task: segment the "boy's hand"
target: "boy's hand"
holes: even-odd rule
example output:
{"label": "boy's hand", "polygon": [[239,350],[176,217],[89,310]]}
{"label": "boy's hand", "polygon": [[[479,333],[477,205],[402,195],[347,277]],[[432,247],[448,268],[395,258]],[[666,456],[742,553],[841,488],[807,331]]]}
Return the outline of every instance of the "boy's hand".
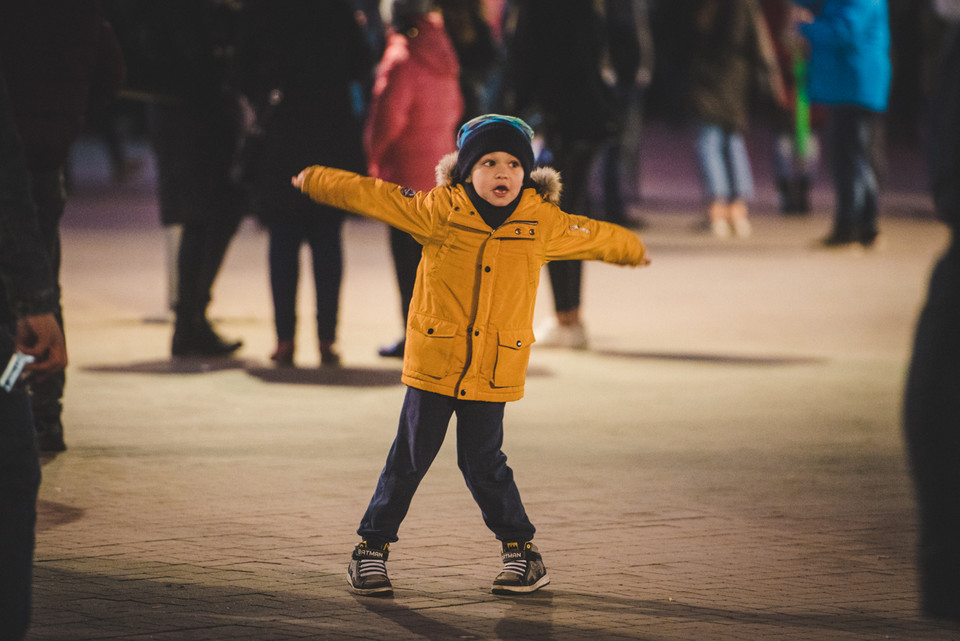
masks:
{"label": "boy's hand", "polygon": [[291,178],[291,183],[295,188],[303,190],[302,187],[305,181],[306,176],[305,175],[307,170],[305,168],[297,175]]}

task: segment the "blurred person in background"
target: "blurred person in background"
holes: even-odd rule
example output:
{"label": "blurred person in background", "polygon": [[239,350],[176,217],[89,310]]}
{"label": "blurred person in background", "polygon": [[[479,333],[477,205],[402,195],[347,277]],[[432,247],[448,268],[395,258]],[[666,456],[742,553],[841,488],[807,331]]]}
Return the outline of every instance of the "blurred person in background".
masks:
{"label": "blurred person in background", "polygon": [[879,191],[878,170],[880,160],[878,153],[883,114],[887,107],[891,82],[890,35],[886,0],[795,0],[798,7],[794,14],[800,33],[808,42],[810,50],[808,89],[811,102],[825,105],[827,112],[827,143],[835,195],[833,229],[821,242],[822,247],[833,248],[857,245],[868,248],[875,246],[878,236]]}
{"label": "blurred person in background", "polygon": [[493,84],[499,76],[500,67],[503,63],[501,50],[498,46],[488,21],[486,4],[481,0],[435,0],[442,13],[445,27],[458,57],[460,68],[460,87],[464,105],[459,124],[489,111],[493,100]]}
{"label": "blurred person in background", "polygon": [[[456,150],[455,133],[463,111],[458,58],[444,25],[444,18],[431,0],[394,0],[391,11],[391,30],[384,55],[378,66],[364,135],[369,175],[419,191],[428,191],[436,185],[436,167],[439,159]],[[421,245],[408,234],[390,226],[389,231],[390,245],[400,296],[402,315],[405,328],[422,250]],[[380,356],[403,358],[406,338],[402,337],[395,343],[383,346],[379,351]]]}
{"label": "blurred person in background", "polygon": [[[649,21],[649,0],[607,0],[607,17],[611,48],[622,53],[608,57],[610,67],[604,71],[614,88],[620,123],[620,134],[602,152],[603,203],[605,220],[625,226],[643,227],[642,223],[627,215],[627,203],[637,203],[641,200],[640,177],[640,143],[642,131],[645,94],[653,76],[654,60],[654,43]],[[619,69],[612,68],[613,63],[619,65]]]}
{"label": "blurred person in background", "polygon": [[934,7],[951,25],[943,45],[940,69],[932,94],[929,145],[932,195],[938,216],[950,229],[950,244],[935,266],[930,282],[926,301],[917,324],[905,392],[903,419],[909,460],[917,498],[919,521],[918,559],[921,605],[924,615],[960,624],[960,503],[956,500],[960,487],[960,374],[960,0],[935,0]]}
{"label": "blurred person in background", "polygon": [[[67,352],[59,320],[59,291],[39,229],[36,209],[30,193],[31,180],[0,62],[0,281],[3,285],[3,307],[14,312],[14,318],[0,325],[0,369],[5,368],[15,349],[34,357],[36,362],[27,365],[28,376],[38,381],[61,373],[67,365]],[[0,638],[4,641],[22,641],[30,624],[33,556],[35,542],[36,505],[41,476],[30,398],[23,386],[19,385],[7,391],[0,389]]]}
{"label": "blurred person in background", "polygon": [[[94,0],[8,0],[0,4],[0,54],[4,61],[4,73],[17,126],[24,147],[32,197],[37,213],[40,232],[57,285],[57,307],[55,314],[62,330],[63,314],[59,296],[59,276],[61,264],[60,225],[67,199],[64,183],[64,171],[70,149],[89,121],[104,113],[118,92],[124,77],[124,63],[119,44],[98,2]],[[61,371],[43,380],[34,380],[30,386],[34,418],[40,450],[52,452],[66,450],[62,417],[65,374]],[[0,317],[7,323],[17,310],[7,309],[0,295]]]}
{"label": "blurred person in background", "polygon": [[782,104],[774,103],[771,116],[773,131],[772,159],[780,212],[789,215],[805,215],[811,212],[810,193],[820,156],[818,133],[823,124],[824,114],[822,107],[811,108],[806,90],[807,51],[791,17],[793,13],[793,0],[761,0],[761,6],[771,37],[786,96]]}
{"label": "blurred person in background", "polygon": [[247,185],[251,210],[269,231],[269,268],[277,343],[270,359],[282,366],[294,365],[296,322],[296,305],[300,271],[300,250],[305,242],[311,250],[316,298],[316,330],[321,366],[338,366],[341,360],[335,348],[343,267],[342,234],[344,212],[331,207],[320,207],[289,187],[289,177],[307,165],[316,163],[359,172],[366,171],[366,161],[362,146],[362,123],[353,98],[356,87],[367,81],[373,67],[366,38],[348,0],[248,0],[244,10],[234,68],[236,84],[251,105],[262,136],[256,158],[252,158]]}
{"label": "blurred person in background", "polygon": [[207,318],[213,287],[231,242],[241,222],[245,205],[242,191],[232,182],[230,173],[242,123],[237,93],[229,86],[227,72],[234,46],[240,4],[234,0],[128,0],[129,22],[137,33],[130,37],[138,43],[135,88],[148,99],[150,136],[156,160],[158,197],[161,221],[166,228],[180,228],[179,243],[175,246],[176,262],[175,316],[171,352],[174,357],[228,357],[241,347],[243,341],[223,338]]}
{"label": "blurred person in background", "polygon": [[785,99],[770,39],[756,0],[695,0],[690,17],[688,87],[689,109],[697,129],[696,148],[702,175],[704,194],[707,200],[709,229],[719,238],[750,237],[752,230],[747,207],[754,194],[753,176],[744,136],[749,126],[751,104],[759,92],[783,103]]}
{"label": "blurred person in background", "polygon": [[[619,136],[618,108],[613,88],[602,74],[605,61],[622,54],[625,60],[612,60],[609,68],[623,72],[631,80],[637,73],[636,46],[611,48],[607,7],[602,12],[591,0],[573,0],[557,3],[541,0],[515,0],[506,7],[504,34],[507,54],[502,87],[501,111],[526,117],[533,122],[547,154],[542,153],[538,163],[551,162],[563,178],[563,188],[560,206],[568,211],[589,212],[589,186],[592,168],[601,150]],[[537,345],[585,350],[589,342],[581,315],[582,261],[554,261],[547,264],[554,301],[555,315],[537,328]],[[633,31],[627,30],[619,34],[628,39]]]}

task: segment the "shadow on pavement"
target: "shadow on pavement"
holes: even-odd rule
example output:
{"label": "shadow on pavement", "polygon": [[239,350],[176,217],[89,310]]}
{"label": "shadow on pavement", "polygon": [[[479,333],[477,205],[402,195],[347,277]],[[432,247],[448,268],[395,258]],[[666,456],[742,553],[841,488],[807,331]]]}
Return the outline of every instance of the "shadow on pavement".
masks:
{"label": "shadow on pavement", "polygon": [[304,368],[288,367],[280,368],[259,366],[247,368],[247,373],[265,383],[328,386],[367,387],[383,387],[400,385],[400,369],[392,369],[341,367]]}
{"label": "shadow on pavement", "polygon": [[[762,634],[765,628],[785,633],[789,628],[809,630],[824,639],[852,633],[886,635],[900,631],[901,620],[842,608],[808,609],[793,606],[790,611],[750,611],[694,605],[672,600],[651,600],[612,594],[586,594],[569,591],[547,591],[521,598],[501,598],[485,593],[466,599],[401,590],[393,599],[359,598],[349,592],[340,574],[297,572],[290,576],[290,585],[279,590],[276,582],[258,589],[249,586],[252,570],[208,569],[216,584],[195,583],[199,568],[186,564],[168,564],[152,560],[134,563],[103,559],[95,570],[66,569],[56,560],[38,562],[35,569],[35,617],[29,639],[56,639],[62,641],[96,638],[106,629],[112,638],[189,638],[197,641],[236,638],[286,639],[291,638],[423,638],[432,641],[455,639],[479,639],[547,641],[580,641],[584,639],[662,639],[679,625],[714,623],[729,629],[739,626],[749,627],[749,633]],[[945,629],[926,621],[918,631],[930,633]],[[636,627],[638,615],[650,623],[647,629]],[[191,576],[191,582],[179,581],[176,576]],[[629,630],[620,625],[632,620]]]}
{"label": "shadow on pavement", "polygon": [[170,374],[174,375],[187,374],[201,374],[224,371],[247,369],[247,363],[243,360],[227,358],[174,358],[168,359],[109,365],[101,365],[87,366],[81,369],[88,372],[101,373],[134,374]]}
{"label": "shadow on pavement", "polygon": [[594,350],[593,354],[610,357],[643,360],[694,362],[725,365],[768,366],[814,365],[826,363],[828,359],[815,357],[765,356],[749,356],[730,354],[719,354],[697,353],[634,351]]}

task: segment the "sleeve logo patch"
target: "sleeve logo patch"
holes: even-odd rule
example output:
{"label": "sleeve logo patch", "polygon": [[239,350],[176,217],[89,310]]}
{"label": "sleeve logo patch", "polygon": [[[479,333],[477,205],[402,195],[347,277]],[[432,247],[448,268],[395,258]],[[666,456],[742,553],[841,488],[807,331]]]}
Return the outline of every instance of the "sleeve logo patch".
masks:
{"label": "sleeve logo patch", "polygon": [[414,189],[407,187],[401,187],[401,194],[408,198],[413,198],[417,193]]}

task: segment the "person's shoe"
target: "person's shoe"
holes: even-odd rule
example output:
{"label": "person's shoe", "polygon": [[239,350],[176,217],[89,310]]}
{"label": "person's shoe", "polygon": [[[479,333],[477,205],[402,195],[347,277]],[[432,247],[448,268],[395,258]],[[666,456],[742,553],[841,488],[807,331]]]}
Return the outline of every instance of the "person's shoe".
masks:
{"label": "person's shoe", "polygon": [[389,544],[384,544],[382,548],[371,544],[364,540],[355,547],[348,568],[348,580],[354,592],[364,596],[378,596],[383,597],[392,595],[393,591],[392,585],[387,575],[386,564],[389,554]]}
{"label": "person's shoe", "polygon": [[588,342],[584,325],[580,323],[572,325],[560,325],[556,318],[551,318],[535,330],[536,344],[545,347],[555,347],[582,350],[588,348]]}
{"label": "person's shoe", "polygon": [[866,249],[877,251],[883,251],[886,247],[886,239],[883,235],[876,233],[871,235],[865,236],[860,240],[860,244]]}
{"label": "person's shoe", "polygon": [[244,344],[239,340],[227,340],[218,335],[206,319],[202,319],[198,322],[190,323],[176,323],[172,343],[171,351],[173,356],[228,356],[240,348]]}
{"label": "person's shoe", "polygon": [[341,357],[335,350],[332,342],[322,341],[320,343],[320,363],[321,367],[339,367],[341,364]]}
{"label": "person's shoe", "polygon": [[856,239],[851,234],[833,232],[828,236],[819,241],[818,245],[822,248],[829,249],[846,248],[858,244]]}
{"label": "person's shoe", "polygon": [[752,225],[747,217],[734,219],[730,224],[731,228],[732,228],[734,235],[740,238],[749,238],[752,234]]}
{"label": "person's shoe", "polygon": [[531,593],[550,583],[540,554],[532,542],[521,543],[513,542],[504,542],[502,546],[501,556],[503,564],[503,569],[493,581],[492,592],[499,595],[510,595]]}
{"label": "person's shoe", "polygon": [[270,358],[279,367],[293,367],[294,343],[292,340],[280,340]]}
{"label": "person's shoe", "polygon": [[721,219],[716,219],[709,222],[709,228],[713,236],[723,239],[731,237],[732,233],[731,225],[728,221]]}
{"label": "person's shoe", "polygon": [[405,349],[405,338],[404,338],[391,345],[387,345],[380,348],[378,351],[379,356],[387,358],[403,358]]}

